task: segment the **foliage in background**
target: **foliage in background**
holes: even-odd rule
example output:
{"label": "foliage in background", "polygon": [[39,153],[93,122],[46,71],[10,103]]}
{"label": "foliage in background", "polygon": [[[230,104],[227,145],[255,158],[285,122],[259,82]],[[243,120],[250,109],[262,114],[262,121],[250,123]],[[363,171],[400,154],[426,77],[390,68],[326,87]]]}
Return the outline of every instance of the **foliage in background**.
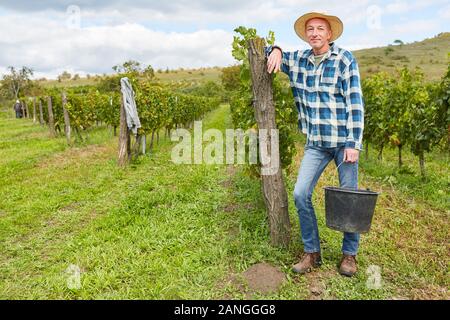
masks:
{"label": "foliage in background", "polygon": [[[138,133],[143,134],[153,133],[162,128],[169,130],[183,126],[190,126],[193,121],[201,119],[205,113],[218,107],[221,100],[217,97],[209,97],[201,96],[199,91],[196,95],[183,94],[174,92],[165,86],[149,81],[130,78],[136,95],[136,103],[142,127]],[[66,108],[68,112],[71,124],[78,136],[82,141],[82,132],[100,123],[104,123],[114,128],[119,127],[121,96],[120,91],[103,92],[92,86],[70,88],[47,88],[38,99],[43,105],[43,120],[48,123],[48,98],[51,98],[56,130],[62,133],[64,126],[64,117],[62,105],[62,93],[66,93],[67,101]]]}
{"label": "foliage in background", "polygon": [[2,85],[4,89],[3,93],[9,98],[17,99],[21,96],[21,92],[31,83],[31,76],[33,76],[33,71],[31,68],[24,66],[20,69],[16,69],[13,65],[8,67],[9,73],[4,75],[3,74]]}
{"label": "foliage in background", "polygon": [[364,138],[366,142],[375,145],[380,151],[379,158],[381,158],[384,146],[393,146],[398,148],[399,166],[402,166],[402,148],[408,145],[413,153],[418,156],[422,176],[425,177],[424,154],[431,151],[436,146],[446,144],[448,150],[449,130],[448,132],[450,118],[449,111],[449,70],[440,83],[425,83],[423,73],[418,69],[412,72],[406,68],[398,70],[395,76],[384,73],[378,73],[368,78],[363,81],[363,93],[365,101],[365,127]]}
{"label": "foliage in background", "polygon": [[[239,128],[244,130],[253,129],[257,129],[257,126],[254,113],[251,76],[248,58],[248,40],[258,37],[255,29],[251,28],[248,29],[242,26],[233,30],[239,35],[234,37],[232,54],[235,59],[242,64],[238,67],[230,67],[222,76],[222,81],[225,87],[232,90],[230,103],[232,120],[235,128]],[[275,75],[273,78],[274,100],[276,112],[276,123],[279,131],[280,145],[280,155],[282,167],[285,168],[289,166],[296,151],[295,148],[294,135],[298,133],[296,132],[297,124],[297,114],[292,94],[289,88],[282,85],[281,80]],[[267,45],[273,45],[275,41],[275,35],[271,30],[266,40]],[[254,165],[251,170],[255,172],[256,168]],[[236,76],[239,70],[239,77]]]}

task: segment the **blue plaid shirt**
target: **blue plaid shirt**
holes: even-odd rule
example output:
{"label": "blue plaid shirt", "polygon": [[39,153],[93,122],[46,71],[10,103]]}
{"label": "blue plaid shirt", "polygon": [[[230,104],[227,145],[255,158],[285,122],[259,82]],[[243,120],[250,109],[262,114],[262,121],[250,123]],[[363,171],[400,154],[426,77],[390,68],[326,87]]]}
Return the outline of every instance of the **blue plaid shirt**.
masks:
{"label": "blue plaid shirt", "polygon": [[[318,66],[315,66],[314,55],[312,49],[304,51],[283,52],[281,70],[289,76],[290,83],[298,112],[298,121],[300,130],[307,135],[307,144],[311,145],[331,148],[344,146],[350,148],[362,150],[362,141],[364,125],[364,110],[358,65],[352,53],[338,47],[333,42],[328,52]],[[272,51],[273,47],[269,45],[266,49],[267,56]]]}

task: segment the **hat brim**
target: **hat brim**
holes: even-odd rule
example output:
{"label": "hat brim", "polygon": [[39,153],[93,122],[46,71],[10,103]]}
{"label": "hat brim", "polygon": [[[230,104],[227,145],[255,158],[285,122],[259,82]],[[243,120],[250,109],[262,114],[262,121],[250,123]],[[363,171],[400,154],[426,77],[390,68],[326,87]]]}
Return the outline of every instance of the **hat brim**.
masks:
{"label": "hat brim", "polygon": [[309,42],[306,33],[306,23],[310,20],[314,18],[319,18],[327,20],[329,23],[331,28],[332,34],[330,42],[332,42],[339,38],[342,34],[344,28],[343,23],[338,17],[334,16],[327,15],[315,12],[311,12],[301,16],[296,21],[294,25],[295,32],[300,38],[306,42]]}

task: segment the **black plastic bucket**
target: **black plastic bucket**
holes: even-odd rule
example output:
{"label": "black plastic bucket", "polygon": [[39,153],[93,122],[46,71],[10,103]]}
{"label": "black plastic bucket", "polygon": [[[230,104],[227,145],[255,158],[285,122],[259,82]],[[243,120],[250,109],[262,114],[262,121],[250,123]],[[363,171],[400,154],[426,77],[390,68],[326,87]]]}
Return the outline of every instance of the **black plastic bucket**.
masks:
{"label": "black plastic bucket", "polygon": [[331,187],[325,187],[325,200],[326,222],[327,227],[338,231],[354,233],[365,233],[369,232],[377,200],[379,193],[369,190],[361,190],[345,188]]}

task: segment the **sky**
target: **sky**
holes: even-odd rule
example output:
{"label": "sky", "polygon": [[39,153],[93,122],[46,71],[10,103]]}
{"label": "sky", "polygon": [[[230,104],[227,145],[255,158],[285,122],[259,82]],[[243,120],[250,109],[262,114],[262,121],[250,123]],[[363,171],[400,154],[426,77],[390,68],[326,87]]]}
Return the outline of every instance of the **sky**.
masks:
{"label": "sky", "polygon": [[230,53],[235,27],[242,26],[257,28],[260,36],[266,36],[270,30],[275,31],[276,43],[285,50],[307,49],[308,45],[295,35],[293,27],[295,20],[303,14],[312,11],[336,15],[344,22],[344,34],[335,42],[338,46],[351,50],[388,45],[398,39],[406,43],[422,40],[450,30],[450,0],[414,0],[410,1],[396,0],[326,1],[308,0],[173,0],[169,1],[155,0],[112,0],[104,1],[72,0],[8,1],[0,0],[0,74],[5,73],[8,66],[28,66],[34,70],[34,77],[55,78],[65,70],[73,74],[94,74],[113,73],[112,67],[132,59],[159,69],[194,68],[232,65],[236,63]]}

